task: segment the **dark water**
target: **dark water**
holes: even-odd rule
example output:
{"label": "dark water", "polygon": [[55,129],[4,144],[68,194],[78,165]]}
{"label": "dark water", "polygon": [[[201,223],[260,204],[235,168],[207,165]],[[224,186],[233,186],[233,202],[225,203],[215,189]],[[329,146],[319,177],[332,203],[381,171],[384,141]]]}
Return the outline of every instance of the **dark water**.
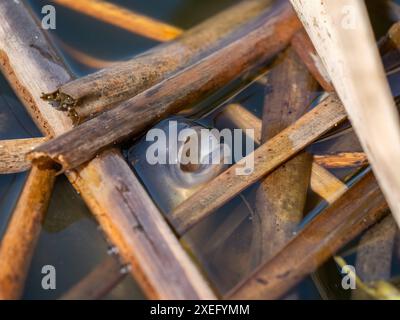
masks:
{"label": "dark water", "polygon": [[[59,177],[52,198],[51,204],[33,260],[24,295],[26,299],[56,298],[77,282],[106,257],[108,246],[86,206],[64,177]],[[250,248],[251,230],[251,212],[254,200],[255,185],[230,202],[209,219],[194,229],[183,241],[194,253],[205,269],[213,283],[223,291],[227,290],[243,276],[243,272]],[[65,44],[97,58],[113,61],[127,58],[153,47],[157,42],[132,34],[120,29],[97,21],[56,5],[57,13],[57,29],[50,34],[69,65],[78,77],[95,71],[75,59],[65,48]],[[190,27],[238,1],[230,0],[207,1],[191,0],[149,0],[145,1],[113,0],[112,2],[185,29]],[[221,92],[207,102],[207,110],[214,110],[207,113],[201,112],[192,114],[191,118],[207,126],[215,125],[215,116],[229,103],[236,101],[261,118],[264,95],[264,85],[259,81],[253,81],[250,85],[247,77]],[[3,78],[0,76],[0,139],[36,137],[41,135]],[[345,293],[338,289],[339,279],[336,266],[333,262],[329,262],[317,272],[307,279],[296,289],[298,298],[309,299],[347,297]],[[26,174],[0,175],[0,235],[4,232],[10,214],[25,180]],[[356,151],[361,150],[353,133],[349,132],[322,143],[315,143],[309,150],[313,152]],[[383,35],[394,20],[396,15],[382,7],[382,1],[367,1],[374,25],[377,38]],[[230,214],[244,215],[244,217],[223,242],[215,246],[211,253],[205,249],[204,240],[208,240],[209,245],[219,237],[219,227],[225,224]],[[135,299],[144,297],[131,277],[126,277],[124,281],[106,298]],[[55,265],[57,272],[57,289],[53,291],[46,291],[41,288],[41,267],[46,264]],[[343,181],[355,174],[355,170],[337,170],[332,172]],[[31,0],[29,1],[38,17],[43,6],[49,1]],[[310,211],[322,201],[311,194],[307,206]],[[395,93],[399,93],[399,75],[393,75],[390,80]],[[144,183],[151,193],[152,185]]]}

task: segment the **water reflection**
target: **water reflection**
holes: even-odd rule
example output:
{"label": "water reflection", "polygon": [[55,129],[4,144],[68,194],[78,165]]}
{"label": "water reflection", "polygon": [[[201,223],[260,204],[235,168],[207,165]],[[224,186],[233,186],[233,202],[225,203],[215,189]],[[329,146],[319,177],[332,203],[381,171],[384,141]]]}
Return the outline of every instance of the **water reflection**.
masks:
{"label": "water reflection", "polygon": [[[128,160],[131,165],[136,171],[143,182],[148,188],[149,193],[164,213],[168,213],[179,204],[192,195],[207,182],[217,176],[227,168],[223,160],[224,145],[220,144],[211,149],[205,148],[201,142],[201,131],[204,127],[194,122],[181,118],[175,117],[163,121],[150,130],[159,134],[158,138],[153,137],[151,138],[144,137],[131,148],[128,150]],[[182,153],[190,152],[191,148],[192,139],[198,148],[198,154],[191,156],[198,158],[192,163],[183,163],[182,157],[190,156]],[[158,159],[163,161],[163,163],[149,164],[149,157],[153,156],[155,151]],[[160,137],[165,135],[165,140],[160,142]],[[155,147],[157,148],[153,152],[149,152]],[[213,159],[218,155],[221,159]],[[207,144],[207,147],[212,146]]]}

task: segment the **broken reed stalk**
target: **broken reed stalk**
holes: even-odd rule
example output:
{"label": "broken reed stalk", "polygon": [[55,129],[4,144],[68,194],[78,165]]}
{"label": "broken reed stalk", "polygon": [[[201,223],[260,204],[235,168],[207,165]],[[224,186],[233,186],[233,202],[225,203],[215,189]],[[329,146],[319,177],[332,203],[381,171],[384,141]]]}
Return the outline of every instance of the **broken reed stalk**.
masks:
{"label": "broken reed stalk", "polygon": [[323,199],[330,204],[334,203],[338,199],[348,190],[348,186],[328,171],[319,165],[314,161],[312,167],[312,174],[310,182],[310,186],[313,191],[319,196]]}
{"label": "broken reed stalk", "polygon": [[[254,161],[255,171],[249,176],[236,176],[235,173],[236,168],[241,167],[241,162],[232,167],[210,182],[202,189],[182,203],[169,217],[176,230],[181,234],[185,232],[222,205],[263,176],[267,175],[271,171],[318,138],[317,131],[327,131],[336,124],[330,122],[332,119],[330,111],[338,117],[337,122],[343,121],[345,118],[343,106],[333,93],[310,112],[304,116],[298,121],[280,134],[258,148],[254,153],[247,157],[254,157]],[[331,203],[345,191],[340,186],[340,181],[333,181],[327,185],[311,186],[313,188],[317,188],[326,189],[326,194]],[[288,140],[286,136],[292,129],[295,133]],[[326,170],[318,170],[322,177],[326,176]],[[306,122],[310,121],[308,129]],[[223,184],[225,188],[219,188]],[[268,153],[268,155],[263,155],[263,153]],[[314,120],[316,125],[313,127]]]}
{"label": "broken reed stalk", "polygon": [[4,140],[0,140],[0,174],[9,174],[21,172],[28,170],[31,166],[31,164],[26,158],[26,154],[34,149],[34,148],[48,140],[47,138],[30,138],[26,139],[20,139]]}
{"label": "broken reed stalk", "polygon": [[[312,166],[310,182],[310,186],[314,193],[315,193],[329,203],[331,203],[347,190],[347,186],[318,163],[318,159],[314,159]],[[261,129],[262,123],[260,119],[239,104],[230,104],[224,108],[224,109],[216,118],[218,128],[226,127],[226,122],[229,122],[234,128],[247,129],[254,129],[254,141],[258,146],[261,142]],[[328,161],[329,155],[323,160]]]}
{"label": "broken reed stalk", "polygon": [[[255,209],[255,214],[252,221],[253,225],[252,255],[253,263],[256,266],[274,256],[292,237],[297,226],[302,220],[312,168],[312,155],[304,151],[286,162],[262,180],[256,192]],[[306,112],[316,95],[318,84],[308,70],[294,50],[290,47],[274,62],[275,66],[268,77],[264,102],[261,143],[264,143],[292,124]]]}
{"label": "broken reed stalk", "polygon": [[5,233],[0,243],[0,299],[19,299],[22,295],[26,277],[28,272],[32,256],[41,230],[41,226],[48,208],[51,193],[55,179],[55,171],[51,169],[40,169],[33,165],[26,182],[15,209],[12,215]]}
{"label": "broken reed stalk", "polygon": [[[96,159],[78,170],[66,172],[66,175],[75,188],[79,192],[94,215],[111,243],[116,246],[123,263],[131,266],[131,272],[147,297],[154,299],[214,299],[215,295],[202,275],[186,253],[158,210],[119,152],[113,149],[99,155]],[[59,112],[40,99],[40,92],[71,80],[71,76],[67,69],[48,42],[42,30],[21,1],[1,1],[0,6],[0,67],[18,96],[42,131],[52,137],[72,128],[72,121],[64,114]]]}
{"label": "broken reed stalk", "polygon": [[339,249],[363,231],[381,219],[387,211],[387,204],[372,173],[368,173],[341,197],[312,221],[275,256],[268,262],[261,266],[251,275],[228,294],[227,299],[277,299],[281,297],[308,275],[313,272]]}
{"label": "broken reed stalk", "polygon": [[315,162],[324,167],[325,168],[330,168],[332,169],[337,168],[341,168],[360,167],[368,164],[368,160],[364,152],[344,152],[343,153],[329,154],[318,155],[314,155]]}
{"label": "broken reed stalk", "polygon": [[346,5],[352,7],[352,22],[343,21],[343,2],[325,0],[317,1],[310,1],[290,0],[304,25],[317,51],[324,62],[333,84],[346,109],[353,127],[366,154],[387,199],[393,215],[400,227],[400,166],[400,120],[382,64],[364,1],[352,0],[347,0]]}
{"label": "broken reed stalk", "polygon": [[[216,122],[215,127],[219,129],[228,127],[242,129],[254,129],[254,141],[258,146],[261,142],[261,130],[262,122],[258,117],[239,104],[234,103],[224,107],[222,112],[217,115],[215,119]],[[314,162],[313,161],[310,181],[311,187],[314,192],[330,204],[341,196],[348,189],[347,185],[342,182],[328,171]],[[226,239],[248,216],[246,213],[240,211],[238,214],[233,216],[234,221],[228,225],[229,224],[222,224],[221,230],[214,232],[215,237],[209,239],[209,252],[210,252]],[[225,237],[220,238],[222,233]]]}
{"label": "broken reed stalk", "polygon": [[106,1],[98,0],[87,0],[83,1],[69,0],[52,0],[52,2],[99,20],[118,27],[128,31],[134,33],[159,41],[167,41],[175,38],[181,34],[182,30],[178,28],[130,10]]}
{"label": "broken reed stalk", "polygon": [[35,149],[29,156],[31,160],[41,162],[55,161],[62,166],[62,170],[72,169],[86,162],[96,156],[99,151],[111,145],[125,140],[138,134],[160,120],[174,114],[227,84],[244,72],[270,58],[286,47],[292,36],[299,26],[298,19],[294,15],[288,2],[283,2],[256,21],[255,28],[241,36],[235,41],[142,93],[84,123],[70,131]]}
{"label": "broken reed stalk", "polygon": [[[178,233],[183,234],[200,221],[231,199],[240,192],[272,171],[317,139],[320,136],[332,128],[342,121],[346,119],[346,114],[339,100],[333,95],[331,95],[293,124],[259,147],[254,152],[231,167],[214,179],[192,196],[176,208],[168,217]],[[250,174],[241,176],[236,174],[236,170],[243,167],[245,163],[250,161],[254,158],[254,171]],[[220,187],[222,184],[224,188]]]}
{"label": "broken reed stalk", "polygon": [[[181,204],[169,217],[176,230],[181,233],[185,232],[222,205],[263,176],[275,169],[268,166],[273,165],[278,158],[282,157],[283,159],[280,164],[287,160],[296,153],[291,147],[293,143],[290,139],[287,145],[288,149],[282,148],[282,155],[278,152],[275,158],[267,159],[267,162],[259,161],[256,155],[266,151],[273,150],[272,145],[275,148],[283,147],[274,145],[275,140],[280,143],[279,135],[262,146],[249,156],[255,158],[254,166],[266,166],[260,169],[256,177],[254,173],[247,177],[235,177],[235,172],[236,168],[242,166],[238,164],[234,166],[209,183],[207,186]],[[326,190],[326,196],[323,196],[330,204],[343,194],[346,190],[341,187],[341,182],[330,179],[328,184],[319,184],[319,180],[311,180],[311,187],[314,189]],[[343,110],[343,106],[336,96],[332,94],[316,107],[312,112],[316,112],[316,117],[321,117],[321,119],[316,119],[317,125],[324,125],[326,115],[317,111],[322,106],[331,104],[332,111],[342,115]],[[314,165],[318,174],[324,179],[329,177],[324,170]],[[314,137],[310,136],[304,136],[305,140],[311,139],[303,145],[304,147],[313,142]],[[293,129],[297,132],[296,123],[288,129]],[[385,41],[381,41],[380,46],[385,46]],[[226,186],[224,189],[219,188],[220,184]],[[307,114],[302,118],[309,118]],[[313,132],[311,127],[309,133]],[[301,151],[301,147],[296,151]],[[302,135],[296,135],[298,138]]]}
{"label": "broken reed stalk", "polygon": [[127,274],[121,273],[121,266],[115,257],[110,256],[97,266],[86,276],[63,295],[60,298],[60,300],[97,300],[102,298],[108,294],[125,276]]}
{"label": "broken reed stalk", "polygon": [[334,88],[329,77],[325,68],[312,43],[304,29],[302,29],[295,34],[292,39],[291,44],[292,46],[303,62],[307,67],[309,71],[318,82],[321,86],[326,92],[334,92]]}
{"label": "broken reed stalk", "polygon": [[229,40],[229,35],[240,33],[247,30],[246,24],[265,11],[270,7],[271,0],[247,0],[240,3],[220,13],[186,32],[176,40],[160,45],[127,61],[118,63],[110,67],[61,85],[55,93],[42,96],[49,100],[57,100],[61,109],[67,111],[75,122],[79,122],[118,103],[128,99],[147,89],[181,69],[216,49],[225,45],[224,43]]}

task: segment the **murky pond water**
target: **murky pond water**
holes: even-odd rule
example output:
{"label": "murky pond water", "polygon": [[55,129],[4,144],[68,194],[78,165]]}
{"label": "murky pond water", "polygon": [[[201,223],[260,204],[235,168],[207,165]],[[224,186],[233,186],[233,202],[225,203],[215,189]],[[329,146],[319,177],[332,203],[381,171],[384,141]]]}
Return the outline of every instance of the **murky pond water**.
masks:
{"label": "murky pond water", "polygon": [[[26,299],[57,298],[106,258],[108,246],[85,204],[64,177],[58,177],[48,213],[32,263],[24,295]],[[247,189],[186,235],[181,241],[196,257],[215,286],[222,292],[226,292],[249,272],[252,234],[252,213],[254,209],[254,196],[257,184]],[[57,29],[51,32],[53,39],[69,65],[78,77],[90,73],[95,70],[77,60],[69,48],[74,48],[99,59],[111,61],[125,59],[153,47],[157,42],[138,36],[61,7],[57,6]],[[237,103],[261,118],[265,89],[265,77],[269,71],[264,69],[244,76],[204,102],[183,114],[199,125],[218,128],[227,125],[218,118],[230,103]],[[187,29],[208,17],[239,1],[233,0],[162,0],[115,0],[110,1],[182,28]],[[27,138],[41,135],[4,79],[0,76],[0,139]],[[311,277],[302,282],[290,296],[305,299],[332,298],[347,298],[348,294],[339,289],[340,278],[335,264],[331,260]],[[27,174],[0,175],[0,236],[2,235]],[[178,186],[173,190],[156,184],[160,182],[151,178],[151,168],[134,166],[138,175],[158,206],[167,214],[169,210],[190,193],[182,192],[179,199],[171,197],[171,192],[177,192]],[[343,134],[314,144],[307,150],[312,153],[362,151],[352,130],[348,130]],[[381,1],[368,1],[376,32],[377,39],[384,34],[388,28],[399,16],[391,11],[383,10]],[[137,299],[144,297],[135,283],[128,275],[106,298]],[[49,292],[41,288],[41,267],[46,264],[55,265],[57,272],[57,289]],[[359,169],[331,171],[342,181],[348,181]],[[394,74],[389,77],[395,96],[400,94],[400,74]],[[306,207],[310,212],[322,202],[311,191]],[[29,1],[38,17],[42,7],[48,1],[33,0]],[[393,275],[398,274],[398,266],[393,264]],[[165,179],[165,186],[172,184]],[[139,140],[136,145],[142,147]]]}

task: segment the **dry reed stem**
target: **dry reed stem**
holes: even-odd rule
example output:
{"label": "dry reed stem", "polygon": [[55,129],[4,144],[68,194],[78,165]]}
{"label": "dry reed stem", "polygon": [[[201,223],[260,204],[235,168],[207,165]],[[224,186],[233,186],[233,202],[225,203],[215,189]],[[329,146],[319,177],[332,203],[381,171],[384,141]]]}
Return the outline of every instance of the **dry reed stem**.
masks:
{"label": "dry reed stem", "polygon": [[36,147],[49,139],[45,138],[29,138],[27,139],[20,139],[4,140],[0,140],[0,174],[8,174],[22,172],[27,170],[31,167],[31,163],[26,158],[26,154],[31,151]]}
{"label": "dry reed stem", "polygon": [[[366,7],[364,2],[356,0],[336,1],[324,0],[312,1],[290,0],[309,35],[330,76],[338,95],[341,99],[348,114],[349,118],[387,199],[393,215],[400,227],[400,166],[400,119],[383,67]],[[343,21],[343,5],[352,7],[352,22]]]}
{"label": "dry reed stem", "polygon": [[367,157],[364,152],[339,152],[341,153],[331,154],[314,155],[315,162],[324,167],[333,169],[336,168],[343,168],[358,167],[367,165],[368,161]]}
{"label": "dry reed stem", "polygon": [[230,292],[226,297],[232,299],[277,299],[281,297],[308,275],[313,272],[339,249],[363,231],[381,219],[387,212],[387,204],[372,173],[368,173],[366,176],[323,212],[312,221],[275,256],[268,262],[261,266],[251,275]]}
{"label": "dry reed stem", "polygon": [[[306,114],[293,124],[265,143],[263,144],[252,153],[211,181],[204,187],[180,205],[168,216],[171,222],[179,234],[183,234],[200,221],[231,199],[240,192],[275,169],[314,141],[324,133],[346,119],[346,114],[339,100],[334,96],[330,96],[323,101],[316,107]],[[254,159],[254,171],[248,175],[237,175],[236,170],[243,167],[246,162],[252,158]]]}
{"label": "dry reed stem", "polygon": [[[256,190],[255,213],[253,220],[253,249],[252,256],[254,265],[256,266],[272,257],[292,238],[297,226],[303,218],[303,213],[308,191],[312,166],[312,155],[304,151],[299,153],[260,181],[260,185]],[[264,143],[295,122],[306,112],[316,95],[318,84],[309,72],[307,68],[293,48],[289,47],[275,62],[272,71],[269,73],[264,100],[261,141]]]}
{"label": "dry reed stem", "polygon": [[96,156],[99,151],[135,136],[162,119],[174,114],[226,85],[244,72],[269,59],[286,47],[292,36],[299,26],[299,20],[294,16],[289,4],[285,2],[259,18],[250,32],[246,33],[233,42],[144,92],[84,123],[70,131],[42,145],[29,154],[29,158],[34,161],[43,162],[54,161],[61,165],[63,171],[75,168]]}
{"label": "dry reed stem", "polygon": [[225,46],[227,42],[231,41],[248,29],[246,25],[271,7],[271,0],[245,0],[214,16],[187,31],[179,38],[151,49],[127,61],[120,62],[110,67],[69,82],[58,87],[59,96],[52,94],[43,96],[48,98],[58,100],[62,110],[67,110],[74,121],[79,122],[114,106],[118,103],[128,99],[145,90],[171,75],[219,48]]}
{"label": "dry reed stem", "polygon": [[[113,149],[101,154],[95,160],[78,170],[68,172],[67,177],[81,195],[92,212],[99,222],[110,242],[116,246],[123,263],[131,266],[131,272],[146,295],[154,299],[214,299],[215,295],[200,272],[180,245],[175,236],[152,201],[119,152]],[[72,121],[64,114],[59,112],[40,99],[41,93],[73,79],[68,70],[52,48],[43,32],[22,2],[7,1],[0,3],[0,67],[16,93],[42,131],[52,137],[72,128]]]}
{"label": "dry reed stem", "polygon": [[48,208],[49,202],[55,179],[55,171],[50,169],[40,169],[35,166],[33,166],[24,187],[9,223],[6,231],[0,243],[0,299],[19,299],[22,295],[26,277],[34,250],[41,230],[41,226]]}
{"label": "dry reed stem", "polygon": [[124,8],[109,2],[100,0],[87,0],[83,1],[69,0],[52,0],[52,2],[99,20],[113,25],[134,33],[159,41],[167,41],[173,39],[181,34],[183,30],[157,20]]}

